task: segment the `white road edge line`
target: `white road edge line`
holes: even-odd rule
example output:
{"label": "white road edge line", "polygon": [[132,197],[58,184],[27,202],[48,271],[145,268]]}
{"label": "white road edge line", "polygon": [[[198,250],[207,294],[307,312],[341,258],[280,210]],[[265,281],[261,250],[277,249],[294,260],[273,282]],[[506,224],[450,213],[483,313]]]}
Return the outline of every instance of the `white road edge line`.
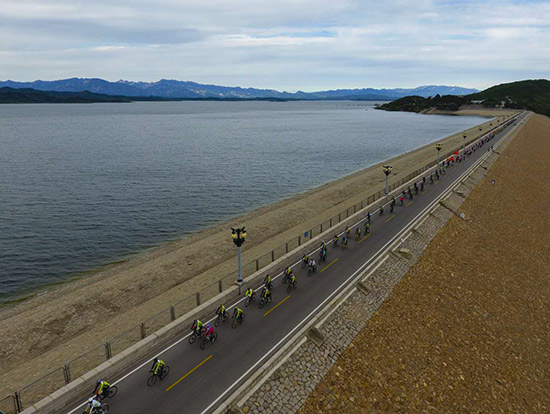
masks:
{"label": "white road edge line", "polygon": [[472,172],[491,153],[486,153],[451,184],[435,199],[416,216],[401,230],[362,265],[349,277],[330,295],[309,314],[300,322],[262,357],[232,384],[222,394],[199,414],[205,414],[213,408],[225,395],[245,378],[277,348],[283,343],[298,329],[317,312],[322,307],[330,300],[358,274],[364,270],[368,265],[379,257],[381,252],[394,242],[413,225],[416,220],[430,209],[448,192],[452,190],[456,183],[460,181],[462,177]]}
{"label": "white road edge line", "polygon": [[[304,322],[326,302],[326,300],[320,305],[302,321],[288,334],[277,344],[270,350],[244,374],[210,405],[201,414],[205,413],[225,395],[230,389],[234,387],[236,383],[240,382],[244,376],[247,376],[249,372],[255,368],[264,358],[276,348]],[[115,385],[119,383],[144,367],[150,364],[150,361],[146,361],[116,381],[111,384]],[[490,153],[486,153],[480,157],[480,159],[474,163],[471,167],[449,186],[448,189],[453,187],[457,181],[462,179],[463,176],[466,176],[466,173],[474,169],[475,166]],[[158,353],[159,356],[165,353],[189,337],[191,332]],[[338,291],[366,265],[368,261],[364,264],[337,289]],[[84,401],[66,414],[71,414],[87,404]],[[392,239],[387,243],[374,255],[368,260],[373,260],[388,244],[394,241],[394,239]],[[429,208],[433,207],[434,202],[432,202],[418,215],[409,223],[415,220],[419,215],[424,213]],[[349,228],[353,228],[366,219],[364,218],[358,221]],[[242,298],[229,307],[230,308],[245,300]],[[293,268],[302,262],[299,260],[289,267]],[[283,272],[282,272],[273,277],[274,280],[283,275]],[[320,248],[318,248],[309,254],[313,254],[320,250]],[[410,225],[406,225],[398,234],[399,234]],[[378,208],[372,212],[372,214],[376,213],[380,209]],[[214,317],[206,322],[211,322],[216,318]],[[338,235],[340,236],[345,233],[345,230]],[[444,193],[442,193],[441,196],[434,201],[439,200]],[[331,243],[332,239],[327,242],[327,245]],[[485,136],[475,141],[476,142],[485,137]],[[259,289],[262,285],[261,285],[255,289]],[[501,140],[505,138],[504,135]],[[427,172],[431,170],[426,170]],[[331,297],[330,295],[327,299]]]}

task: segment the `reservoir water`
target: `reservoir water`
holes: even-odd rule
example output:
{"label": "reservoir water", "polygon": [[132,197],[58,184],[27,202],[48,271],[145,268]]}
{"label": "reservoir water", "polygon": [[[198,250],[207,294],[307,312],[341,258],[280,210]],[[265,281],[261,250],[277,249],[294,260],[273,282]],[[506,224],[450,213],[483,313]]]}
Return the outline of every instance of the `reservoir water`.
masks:
{"label": "reservoir water", "polygon": [[374,110],[372,102],[166,102],[158,103],[47,105],[0,105],[0,304],[49,284],[61,282],[75,274],[170,240],[178,239],[200,228],[306,190],[482,122],[479,117],[433,116]]}

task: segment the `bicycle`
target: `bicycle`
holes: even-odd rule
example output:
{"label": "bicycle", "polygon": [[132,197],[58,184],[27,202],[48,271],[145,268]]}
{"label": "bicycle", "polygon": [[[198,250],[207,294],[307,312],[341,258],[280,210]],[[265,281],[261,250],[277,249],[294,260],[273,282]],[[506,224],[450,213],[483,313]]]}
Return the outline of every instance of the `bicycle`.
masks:
{"label": "bicycle", "polygon": [[341,245],[342,250],[346,249],[348,244],[348,239],[346,238],[344,238]]}
{"label": "bicycle", "polygon": [[319,258],[320,262],[326,262],[326,250],[322,250],[319,255]]}
{"label": "bicycle", "polygon": [[200,345],[200,348],[204,350],[209,344],[213,344],[216,340],[217,338],[217,334],[218,333],[214,332],[212,334],[207,337],[203,338],[203,339]]}
{"label": "bicycle", "polygon": [[252,296],[247,296],[245,300],[245,307],[248,307],[250,303],[254,302],[256,299],[256,292],[253,292]]}
{"label": "bicycle", "polygon": [[100,400],[98,401],[102,401],[107,398],[113,398],[116,394],[118,390],[117,386],[115,385],[109,387],[106,393],[96,393],[96,397]]}
{"label": "bicycle", "polygon": [[269,295],[269,296],[261,298],[258,304],[259,308],[261,309],[266,305],[270,303],[271,303],[271,295]]}
{"label": "bicycle", "polygon": [[234,330],[238,325],[242,325],[244,322],[245,317],[244,313],[237,318],[234,317],[236,316],[233,316],[232,327]]}
{"label": "bicycle", "polygon": [[355,238],[357,242],[361,237],[361,232],[359,226],[357,230],[355,233]]}
{"label": "bicycle", "polygon": [[286,290],[287,290],[287,293],[290,293],[292,289],[295,289],[297,284],[297,282],[296,278],[293,282],[289,282],[289,283]]}
{"label": "bicycle", "polygon": [[307,273],[307,276],[310,277],[314,274],[316,270],[316,266],[309,266]]}
{"label": "bicycle", "polygon": [[221,323],[226,321],[228,318],[228,313],[229,312],[225,311],[222,313],[217,315],[216,320],[215,318],[214,324],[216,327],[220,325]]}
{"label": "bicycle", "polygon": [[284,272],[282,280],[282,284],[286,284],[289,280],[291,276],[289,276],[293,273],[288,274],[287,272]]}
{"label": "bicycle", "polygon": [[197,333],[196,331],[192,329],[192,333],[189,338],[189,343],[192,344],[196,341],[197,338],[201,336],[202,332],[202,328],[201,331],[201,333]]}
{"label": "bicycle", "polygon": [[109,409],[109,406],[106,404],[102,404],[102,406],[96,408],[91,411],[90,411],[88,406],[83,413],[84,414],[104,414],[108,413]]}
{"label": "bicycle", "polygon": [[168,365],[164,365],[160,370],[160,372],[156,373],[152,370],[148,371],[152,373],[152,375],[148,378],[147,383],[148,386],[151,387],[156,383],[157,379],[157,377],[161,380],[169,374],[170,369]]}

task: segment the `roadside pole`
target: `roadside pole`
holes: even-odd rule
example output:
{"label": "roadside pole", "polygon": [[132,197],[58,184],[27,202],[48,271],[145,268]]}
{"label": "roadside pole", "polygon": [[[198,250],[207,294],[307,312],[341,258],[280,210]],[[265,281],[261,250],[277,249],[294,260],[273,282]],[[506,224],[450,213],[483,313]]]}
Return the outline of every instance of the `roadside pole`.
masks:
{"label": "roadside pole", "polygon": [[246,234],[245,227],[240,228],[231,228],[232,232],[232,238],[234,243],[237,247],[238,251],[238,275],[237,284],[241,285],[243,282],[242,276],[241,255],[241,245],[245,242]]}

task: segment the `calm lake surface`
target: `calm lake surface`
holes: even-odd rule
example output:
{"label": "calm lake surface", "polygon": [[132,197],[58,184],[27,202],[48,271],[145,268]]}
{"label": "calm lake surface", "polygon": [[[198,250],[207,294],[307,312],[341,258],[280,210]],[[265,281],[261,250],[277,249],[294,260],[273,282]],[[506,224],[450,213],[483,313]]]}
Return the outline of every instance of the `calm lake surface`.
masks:
{"label": "calm lake surface", "polygon": [[431,116],[373,110],[374,103],[340,102],[170,102],[164,103],[38,105],[0,105],[0,304],[45,285],[63,281],[75,274],[170,240],[181,238],[195,230],[303,191],[482,122],[482,117]]}

